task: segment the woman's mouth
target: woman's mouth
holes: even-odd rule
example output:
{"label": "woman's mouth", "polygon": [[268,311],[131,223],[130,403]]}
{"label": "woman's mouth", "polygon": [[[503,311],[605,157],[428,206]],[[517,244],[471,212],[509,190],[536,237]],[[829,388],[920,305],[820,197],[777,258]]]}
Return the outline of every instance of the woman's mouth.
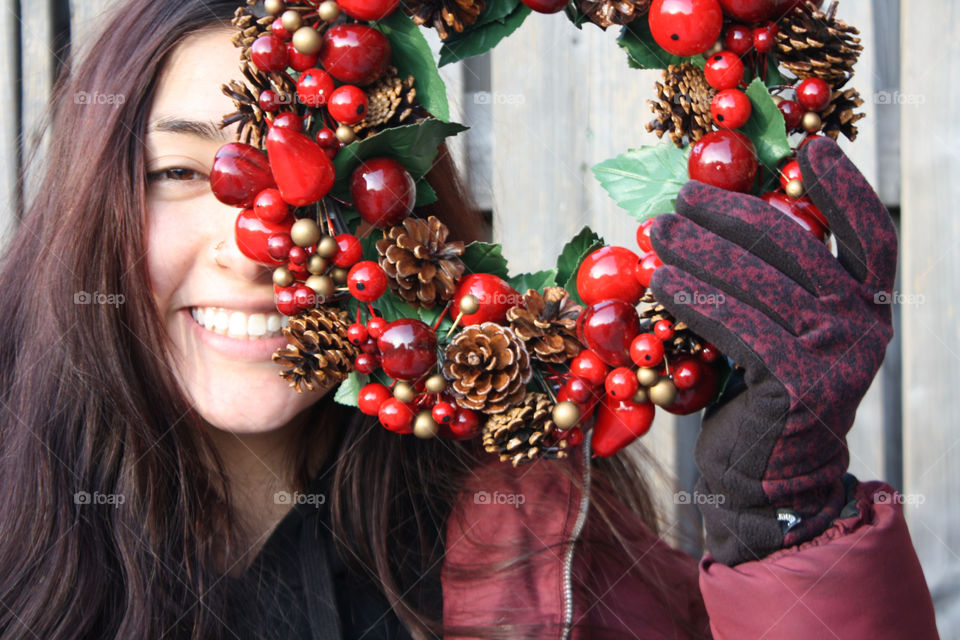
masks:
{"label": "woman's mouth", "polygon": [[288,317],[275,312],[261,312],[251,313],[219,307],[191,307],[190,312],[195,322],[211,332],[237,339],[259,340],[281,336],[281,329],[288,324]]}

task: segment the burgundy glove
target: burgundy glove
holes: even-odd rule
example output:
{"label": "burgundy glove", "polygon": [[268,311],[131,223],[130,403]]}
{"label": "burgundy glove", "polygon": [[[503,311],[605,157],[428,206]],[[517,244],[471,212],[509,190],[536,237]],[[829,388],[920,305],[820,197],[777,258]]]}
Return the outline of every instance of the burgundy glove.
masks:
{"label": "burgundy glove", "polygon": [[717,497],[700,506],[706,523],[707,545],[716,560],[729,565],[761,558],[777,549],[809,540],[823,531],[838,517],[846,502],[843,478],[849,459],[845,436],[853,423],[856,409],[882,362],[892,331],[889,299],[896,268],[896,233],[889,215],[870,186],[832,140],[816,139],[802,148],[798,158],[808,195],[825,215],[838,244],[839,259],[800,226],[759,199],[694,182],[685,185],[677,198],[677,215],[660,215],[652,226],[651,241],[664,266],[656,270],[651,283],[653,294],[669,311],[742,367],[742,375],[732,378],[722,398],[706,409],[694,456],[702,475],[697,491]]}

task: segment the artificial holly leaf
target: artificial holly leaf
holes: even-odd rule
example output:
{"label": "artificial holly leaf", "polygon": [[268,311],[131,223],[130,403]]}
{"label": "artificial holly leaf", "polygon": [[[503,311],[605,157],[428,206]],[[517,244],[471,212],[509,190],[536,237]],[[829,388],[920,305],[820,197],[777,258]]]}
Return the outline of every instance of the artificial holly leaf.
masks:
{"label": "artificial holly leaf", "polygon": [[680,189],[689,179],[687,166],[690,147],[680,149],[671,143],[665,142],[658,145],[629,150],[625,153],[592,166],[592,171],[601,184],[614,200],[633,217],[641,221],[667,211],[672,211],[676,196]]}
{"label": "artificial holly leaf", "polygon": [[589,253],[602,246],[604,242],[602,238],[586,225],[573,238],[566,243],[557,259],[556,274],[556,282],[562,286],[566,286],[567,282],[576,272],[581,262]]}
{"label": "artificial holly leaf", "polygon": [[765,83],[768,88],[772,88],[784,85],[785,81],[779,70],[779,62],[773,54],[769,53],[767,56],[767,67]]}
{"label": "artificial holly leaf", "polygon": [[702,56],[682,57],[671,54],[659,46],[653,38],[646,18],[641,18],[633,21],[623,27],[617,39],[617,43],[628,55],[628,65],[632,68],[647,69],[666,69],[669,65],[688,62],[703,69],[705,62]]}
{"label": "artificial holly leaf", "polygon": [[431,185],[426,180],[422,178],[416,182],[416,194],[415,207],[423,206],[434,203],[438,200],[438,197]]}
{"label": "artificial holly leaf", "polygon": [[440,51],[439,67],[484,53],[495,47],[501,40],[514,32],[523,22],[531,12],[530,8],[520,3],[506,18],[494,20],[484,25],[467,30],[459,37],[447,39]]}
{"label": "artificial holly leaf", "polygon": [[378,261],[379,255],[376,249],[376,242],[383,236],[380,232],[374,229],[370,229],[368,235],[359,237],[363,249],[362,260]]}
{"label": "artificial holly leaf", "polygon": [[507,281],[513,289],[521,294],[525,294],[528,289],[533,289],[542,292],[545,287],[555,285],[557,276],[557,269],[551,269],[536,272],[519,274],[508,279]]}
{"label": "artificial holly leaf", "polygon": [[400,77],[414,76],[417,99],[424,108],[438,120],[449,121],[449,107],[445,84],[440,75],[430,47],[419,28],[404,11],[393,11],[389,16],[372,24],[386,36],[391,46],[392,63],[396,66]]}
{"label": "artificial holly leaf", "polygon": [[756,147],[759,162],[770,171],[776,171],[780,161],[791,153],[791,148],[786,134],[785,122],[783,116],[762,80],[755,78],[750,84],[746,91],[752,106],[752,110],[750,118],[740,131],[749,137]]}
{"label": "artificial holly leaf", "polygon": [[470,127],[457,123],[444,122],[435,118],[428,118],[418,123],[388,128],[364,139],[355,141],[347,145],[338,152],[333,162],[336,173],[336,179],[330,195],[350,203],[349,183],[352,172],[363,161],[372,157],[389,156],[399,160],[415,179],[419,178],[431,168],[436,157],[439,144],[447,137],[466,131]]}
{"label": "artificial holly leaf", "polygon": [[[441,305],[430,309],[423,307],[417,308],[417,313],[420,320],[429,326],[433,327],[437,319],[444,310],[445,306]],[[437,327],[435,332],[441,343],[443,338],[449,329],[452,323],[452,319],[448,313]]]}
{"label": "artificial holly leaf", "polygon": [[[473,25],[467,27],[466,32],[496,21],[501,22],[513,13],[520,4],[520,0],[489,0]],[[463,34],[456,34],[447,40],[452,41],[464,37]]]}
{"label": "artificial holly leaf", "polygon": [[508,267],[506,259],[502,255],[502,247],[498,244],[475,241],[466,245],[461,258],[465,265],[467,274],[478,273],[488,273],[504,279],[508,278]]}
{"label": "artificial holly leaf", "polygon": [[334,401],[340,404],[353,407],[358,407],[358,396],[360,389],[369,382],[369,376],[353,371],[339,384],[334,397]]}
{"label": "artificial holly leaf", "polygon": [[372,306],[380,312],[384,319],[390,322],[402,318],[414,318],[418,317],[417,309],[394,294],[389,288],[382,296],[372,303]]}
{"label": "artificial holly leaf", "polygon": [[588,15],[580,9],[577,3],[573,2],[569,2],[564,9],[564,13],[576,28],[582,30],[582,24],[590,21]]}

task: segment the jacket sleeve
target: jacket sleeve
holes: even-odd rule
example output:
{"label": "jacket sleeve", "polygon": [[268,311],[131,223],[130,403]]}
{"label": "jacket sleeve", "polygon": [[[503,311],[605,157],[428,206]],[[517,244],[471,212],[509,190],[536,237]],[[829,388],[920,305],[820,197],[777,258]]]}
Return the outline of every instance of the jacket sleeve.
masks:
{"label": "jacket sleeve", "polygon": [[928,640],[938,638],[932,600],[908,532],[898,494],[886,483],[874,481],[859,484],[856,490],[857,514],[836,520],[828,530],[808,542],[776,552],[760,560],[728,566],[715,562],[709,552],[701,559],[699,582],[715,640],[756,638],[803,639],[815,638]]}

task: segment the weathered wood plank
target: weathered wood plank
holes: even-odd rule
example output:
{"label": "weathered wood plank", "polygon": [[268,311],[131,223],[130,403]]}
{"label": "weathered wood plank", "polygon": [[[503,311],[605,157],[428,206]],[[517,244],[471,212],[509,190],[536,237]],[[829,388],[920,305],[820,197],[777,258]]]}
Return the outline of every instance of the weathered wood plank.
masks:
{"label": "weathered wood plank", "polygon": [[54,42],[54,0],[42,0],[38,1],[20,0],[21,12],[20,32],[21,44],[21,98],[20,103],[24,181],[24,202],[30,202],[39,177],[38,168],[46,143],[41,130],[53,84],[57,55]]}
{"label": "weathered wood plank", "polygon": [[17,183],[19,170],[19,93],[18,83],[19,63],[19,24],[16,6],[8,3],[4,10],[0,11],[0,92],[5,98],[0,105],[0,172],[0,241],[6,242],[15,219],[19,200]]}

